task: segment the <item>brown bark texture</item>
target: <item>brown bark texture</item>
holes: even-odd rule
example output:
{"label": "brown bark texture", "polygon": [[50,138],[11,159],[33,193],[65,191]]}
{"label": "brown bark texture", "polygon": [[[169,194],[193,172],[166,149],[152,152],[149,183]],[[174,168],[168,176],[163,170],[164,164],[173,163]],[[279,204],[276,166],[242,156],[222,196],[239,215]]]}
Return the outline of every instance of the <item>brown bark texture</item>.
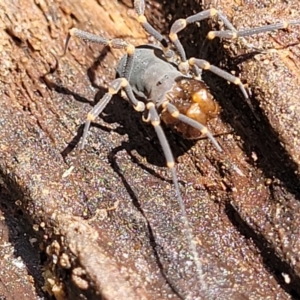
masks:
{"label": "brown bark texture", "polygon": [[[225,152],[220,154],[206,138],[195,142],[184,140],[165,127],[165,131],[175,157],[178,177],[192,231],[195,237],[206,284],[204,289],[198,279],[180,218],[180,211],[169,171],[165,166],[165,159],[154,131],[121,96],[115,96],[91,128],[84,151],[78,151],[78,145],[87,113],[107,91],[107,86],[115,76],[116,65],[124,52],[72,38],[65,56],[61,57],[69,29],[75,27],[110,38],[122,38],[137,46],[153,42],[136,21],[131,1],[101,0],[72,1],[46,0],[2,0],[0,6],[0,94],[0,299],[136,299],[300,299],[300,188],[299,184],[300,146],[300,26],[252,36],[244,40],[204,42],[208,30],[224,28],[217,18],[190,25],[179,36],[189,56],[200,57],[240,77],[251,93],[252,112],[237,87],[209,72],[204,72],[203,77],[222,109],[220,116],[207,124]],[[296,0],[225,0],[205,1],[202,5],[195,0],[146,1],[146,15],[150,23],[162,33],[167,34],[172,22],[211,7],[219,8],[237,28],[256,27],[283,21],[300,20],[300,2]]]}

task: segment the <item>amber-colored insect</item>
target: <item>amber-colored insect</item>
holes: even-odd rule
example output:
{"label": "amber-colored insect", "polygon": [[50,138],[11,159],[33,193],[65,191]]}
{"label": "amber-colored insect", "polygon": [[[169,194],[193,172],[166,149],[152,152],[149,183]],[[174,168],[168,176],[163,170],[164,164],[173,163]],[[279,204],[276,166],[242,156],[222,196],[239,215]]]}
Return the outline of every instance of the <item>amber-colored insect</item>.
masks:
{"label": "amber-colored insect", "polygon": [[[121,39],[109,39],[88,33],[75,28],[71,29],[66,45],[67,46],[70,36],[76,36],[87,41],[101,44],[112,48],[125,49],[127,54],[120,61],[117,68],[118,78],[110,83],[108,91],[98,103],[88,114],[82,138],[81,148],[83,148],[91,122],[95,120],[108,104],[114,94],[124,89],[129,101],[136,111],[143,112],[143,121],[151,123],[156,132],[166,159],[166,163],[172,174],[172,178],[180,207],[186,235],[191,253],[195,262],[202,292],[206,290],[206,284],[198,254],[180,190],[175,168],[175,161],[165,134],[160,124],[161,121],[170,126],[189,139],[197,139],[205,134],[219,151],[222,152],[222,148],[205,126],[208,120],[217,116],[220,110],[218,106],[205,83],[201,79],[201,70],[208,70],[238,86],[248,102],[248,95],[240,79],[202,59],[194,58],[187,59],[185,52],[178,38],[177,33],[182,30],[189,24],[215,16],[219,18],[229,30],[222,31],[212,31],[208,33],[207,38],[212,40],[216,37],[229,39],[247,36],[264,32],[285,28],[290,25],[300,25],[300,20],[288,23],[280,23],[254,28],[237,31],[224,15],[216,9],[209,9],[183,19],[176,20],[170,29],[169,40],[165,38],[148,23],[144,14],[145,4],[144,0],[134,0],[134,6],[139,21],[146,31],[161,43],[161,47],[150,45],[134,46]],[[175,47],[176,54],[180,57],[180,63],[174,63],[174,53],[170,48]]]}

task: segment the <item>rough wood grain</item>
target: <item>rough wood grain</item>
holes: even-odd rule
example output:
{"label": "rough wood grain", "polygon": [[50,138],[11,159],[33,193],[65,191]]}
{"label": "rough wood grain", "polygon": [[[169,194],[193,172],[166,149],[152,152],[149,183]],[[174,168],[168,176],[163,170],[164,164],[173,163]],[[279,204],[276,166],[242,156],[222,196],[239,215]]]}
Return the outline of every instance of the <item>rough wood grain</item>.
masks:
{"label": "rough wood grain", "polygon": [[[67,56],[60,58],[69,27],[75,26],[88,31],[110,37],[124,38],[136,45],[148,42],[146,35],[132,16],[131,1],[21,1],[17,3],[6,0],[0,4],[0,37],[2,71],[0,75],[0,175],[10,194],[1,200],[1,208],[4,213],[8,239],[14,241],[13,212],[17,213],[27,235],[39,239],[32,253],[42,253],[42,260],[35,265],[40,272],[31,272],[37,294],[42,294],[41,288],[58,299],[153,299],[216,299],[295,299],[300,296],[299,283],[299,137],[298,115],[299,107],[299,27],[247,39],[250,45],[270,50],[255,55],[237,41],[223,44],[218,41],[210,43],[206,51],[200,51],[207,29],[219,26],[215,20],[202,22],[200,26],[191,26],[184,31],[181,37],[189,56],[201,56],[230,71],[234,70],[253,91],[252,101],[260,121],[256,120],[237,89],[211,74],[203,74],[222,109],[220,117],[209,126],[226,152],[220,155],[206,139],[193,144],[183,140],[166,129],[174,153],[178,161],[177,169],[185,202],[204,268],[208,289],[204,291],[197,280],[179,220],[179,210],[170,176],[164,165],[164,158],[159,144],[152,129],[141,121],[141,117],[120,96],[113,99],[91,130],[86,148],[80,153],[76,148],[86,114],[106,90],[107,85],[115,74],[115,67],[123,51],[110,51],[100,46],[87,44],[72,38]],[[271,1],[224,1],[206,1],[205,7],[212,5],[222,10],[237,28],[257,26],[279,20],[300,19],[298,1]],[[147,15],[152,24],[166,33],[172,21],[180,17],[185,17],[202,9],[196,1],[153,1],[147,5]],[[26,252],[15,241],[14,246],[28,268],[30,263]],[[0,295],[13,298],[1,285]],[[0,259],[9,271],[11,267],[10,260]],[[58,68],[45,77],[55,65],[55,57],[59,59]],[[34,299],[31,293],[27,299]]]}

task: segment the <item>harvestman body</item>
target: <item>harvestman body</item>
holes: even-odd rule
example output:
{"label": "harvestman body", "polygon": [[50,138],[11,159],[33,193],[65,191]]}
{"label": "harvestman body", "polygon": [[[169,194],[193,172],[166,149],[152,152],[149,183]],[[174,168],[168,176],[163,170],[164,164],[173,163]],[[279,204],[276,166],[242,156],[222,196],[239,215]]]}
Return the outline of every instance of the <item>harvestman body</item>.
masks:
{"label": "harvestman body", "polygon": [[[172,173],[172,177],[181,211],[185,232],[190,250],[195,264],[203,295],[207,287],[198,254],[180,190],[175,168],[175,162],[167,140],[160,124],[161,120],[181,133],[185,138],[196,139],[203,135],[207,136],[212,142],[218,151],[223,152],[221,147],[205,126],[209,119],[218,115],[219,107],[213,98],[204,82],[200,78],[201,70],[208,70],[230,82],[238,85],[246,100],[249,104],[248,95],[243,85],[239,79],[204,60],[195,58],[186,58],[185,52],[176,34],[190,24],[216,16],[221,20],[228,29],[224,31],[212,31],[208,33],[207,38],[212,39],[216,37],[231,39],[279,29],[286,28],[290,25],[299,25],[300,21],[278,23],[261,27],[237,31],[222,13],[214,9],[209,9],[184,19],[176,20],[171,28],[169,36],[171,43],[166,39],[149,24],[144,14],[145,5],[144,0],[134,0],[134,6],[139,21],[147,32],[153,36],[161,43],[162,47],[150,45],[143,45],[136,48],[122,39],[108,39],[85,32],[75,28],[71,29],[66,45],[66,50],[70,36],[76,36],[82,39],[114,48],[125,49],[127,53],[119,62],[117,70],[119,77],[111,82],[108,91],[88,115],[83,134],[81,148],[83,148],[91,122],[95,120],[107,105],[114,94],[124,89],[129,101],[136,111],[143,112],[143,120],[152,124],[158,137],[167,161],[167,166]],[[170,48],[172,44],[180,58],[180,63],[176,64],[170,62],[173,52]]]}

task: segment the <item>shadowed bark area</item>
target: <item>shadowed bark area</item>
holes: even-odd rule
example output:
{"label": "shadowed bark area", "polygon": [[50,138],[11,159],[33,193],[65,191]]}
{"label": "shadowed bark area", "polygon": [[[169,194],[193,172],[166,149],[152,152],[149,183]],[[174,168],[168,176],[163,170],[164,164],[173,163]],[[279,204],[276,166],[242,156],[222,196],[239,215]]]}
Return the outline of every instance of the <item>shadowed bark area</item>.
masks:
{"label": "shadowed bark area", "polygon": [[[224,150],[220,155],[206,138],[195,142],[185,141],[166,128],[166,132],[176,160],[181,190],[197,245],[206,284],[205,290],[198,280],[180,220],[180,212],[170,174],[165,167],[165,159],[154,131],[120,96],[115,96],[92,127],[84,150],[79,152],[77,148],[86,114],[107,90],[108,83],[114,78],[117,64],[124,52],[86,43],[76,38],[71,39],[67,54],[61,58],[68,30],[75,27],[110,38],[123,38],[135,45],[149,43],[149,39],[133,16],[132,1],[25,1],[13,2],[6,0],[0,4],[0,58],[2,69],[0,75],[0,177],[2,181],[0,199],[0,267],[0,296],[10,300],[21,296],[25,299],[147,299],[296,299],[300,298],[299,189],[299,69],[300,63],[299,26],[246,38],[246,45],[239,40],[203,42],[208,31],[223,27],[215,19],[188,26],[179,36],[189,56],[203,58],[229,72],[234,71],[249,88],[255,114],[249,109],[238,88],[207,72],[202,75],[223,110],[208,126]],[[298,1],[245,1],[205,1],[204,7],[191,0],[146,2],[146,14],[151,24],[167,35],[171,22],[212,6],[223,11],[236,28],[254,27],[281,21],[300,20]]]}

